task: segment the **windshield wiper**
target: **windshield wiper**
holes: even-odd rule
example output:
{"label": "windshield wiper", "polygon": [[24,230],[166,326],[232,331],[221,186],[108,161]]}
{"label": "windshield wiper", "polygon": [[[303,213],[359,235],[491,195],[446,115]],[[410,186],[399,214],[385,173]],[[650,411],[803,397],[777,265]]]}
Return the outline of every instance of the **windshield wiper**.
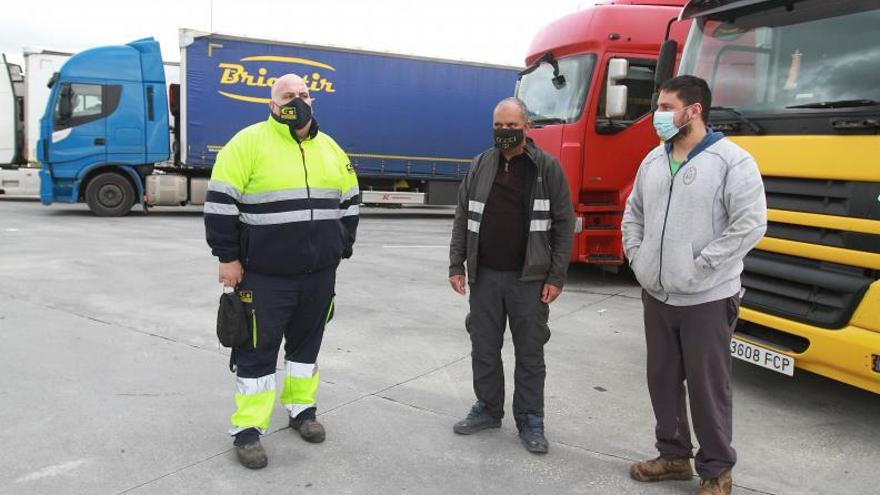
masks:
{"label": "windshield wiper", "polygon": [[807,109],[826,109],[849,108],[880,105],[880,102],[868,99],[856,99],[854,100],[842,100],[818,102],[786,106],[785,109],[796,109],[800,108]]}
{"label": "windshield wiper", "polygon": [[541,125],[563,124],[567,122],[563,119],[556,117],[545,117],[543,118],[531,119],[530,124]]}
{"label": "windshield wiper", "polygon": [[762,127],[755,122],[743,116],[740,112],[733,108],[729,107],[718,106],[710,107],[710,111],[722,111],[727,112],[734,116],[737,120],[748,127],[755,134],[763,134],[764,131]]}

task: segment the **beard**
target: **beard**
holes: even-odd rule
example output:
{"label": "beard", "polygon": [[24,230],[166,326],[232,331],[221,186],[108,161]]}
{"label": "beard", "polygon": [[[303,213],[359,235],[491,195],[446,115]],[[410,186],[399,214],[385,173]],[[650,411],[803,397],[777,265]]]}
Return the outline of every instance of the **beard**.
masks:
{"label": "beard", "polygon": [[692,129],[691,120],[683,126],[679,128],[679,132],[674,136],[665,142],[674,143],[679,140],[687,137],[691,133]]}

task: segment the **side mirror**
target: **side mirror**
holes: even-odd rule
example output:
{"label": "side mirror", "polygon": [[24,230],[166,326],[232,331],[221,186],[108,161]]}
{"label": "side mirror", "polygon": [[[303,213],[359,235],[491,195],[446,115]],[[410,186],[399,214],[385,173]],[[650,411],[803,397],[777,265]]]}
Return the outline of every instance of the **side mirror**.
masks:
{"label": "side mirror", "polygon": [[66,85],[61,88],[59,95],[59,117],[62,122],[70,119],[72,115],[72,88],[68,85]]}
{"label": "side mirror", "polygon": [[552,83],[555,89],[559,90],[565,87],[567,83],[565,76],[560,74],[561,75],[557,75],[552,79]]}
{"label": "side mirror", "polygon": [[657,106],[657,102],[659,95],[659,87],[668,80],[672,78],[678,49],[678,43],[674,40],[668,39],[662,43],[659,53],[654,82],[655,84],[655,91],[652,96],[651,108],[656,110]]}
{"label": "side mirror", "polygon": [[658,58],[657,68],[655,74],[655,86],[658,87],[668,80],[672,78],[675,64],[678,47],[678,43],[674,40],[665,40],[661,46]]}
{"label": "side mirror", "polygon": [[628,90],[627,86],[623,85],[618,85],[617,82],[626,78],[628,71],[628,61],[624,59],[612,59],[609,63],[606,88],[605,114],[609,119],[622,117],[626,115]]}

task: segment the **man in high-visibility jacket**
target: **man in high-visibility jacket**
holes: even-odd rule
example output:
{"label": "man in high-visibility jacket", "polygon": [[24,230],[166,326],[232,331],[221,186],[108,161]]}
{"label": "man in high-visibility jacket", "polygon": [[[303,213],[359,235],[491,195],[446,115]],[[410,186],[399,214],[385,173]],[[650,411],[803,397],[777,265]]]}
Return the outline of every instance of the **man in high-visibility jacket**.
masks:
{"label": "man in high-visibility jacket", "polygon": [[318,443],[325,439],[325,429],[316,419],[316,393],[319,382],[317,359],[325,326],[333,316],[336,269],[341,259],[351,257],[357,226],[360,197],[357,178],[346,154],[331,137],[319,131],[311,110],[312,101],[303,79],[291,73],[279,78],[272,87],[269,118],[237,133],[217,155],[204,207],[207,241],[219,262],[219,282],[236,290],[251,317],[252,341],[232,351],[237,374],[235,400],[237,408],[231,419],[237,456],[242,465],[256,470],[268,464],[259,436],[268,429],[276,395],[275,373],[278,351],[284,338],[286,374],[280,400],[289,411],[291,428],[309,442]]}

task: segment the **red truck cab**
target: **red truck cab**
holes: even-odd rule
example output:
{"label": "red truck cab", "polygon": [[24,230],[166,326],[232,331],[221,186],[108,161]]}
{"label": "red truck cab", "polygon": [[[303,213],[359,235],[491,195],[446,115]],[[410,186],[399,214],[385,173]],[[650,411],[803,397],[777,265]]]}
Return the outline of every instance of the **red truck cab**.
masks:
{"label": "red truck cab", "polygon": [[678,41],[677,60],[690,23],[676,21],[686,0],[609,0],[561,18],[542,29],[531,43],[523,72],[515,94],[526,103],[532,128],[528,134],[540,147],[559,159],[568,179],[577,221],[572,257],[573,262],[618,266],[624,262],[620,227],[623,210],[641,160],[659,142],[652,124],[652,99],[658,83],[672,74],[655,74],[661,45],[666,38]]}

